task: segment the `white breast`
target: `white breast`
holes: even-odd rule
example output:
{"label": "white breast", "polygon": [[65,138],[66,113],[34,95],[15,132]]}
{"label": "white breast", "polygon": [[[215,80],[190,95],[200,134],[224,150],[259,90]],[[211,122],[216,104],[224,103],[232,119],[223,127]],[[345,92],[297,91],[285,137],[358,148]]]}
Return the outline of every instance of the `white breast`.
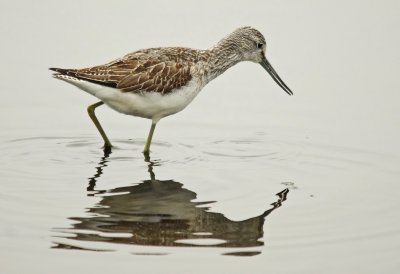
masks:
{"label": "white breast", "polygon": [[123,92],[117,89],[99,85],[90,82],[77,79],[72,77],[60,75],[56,75],[57,78],[68,82],[96,97],[113,109],[119,112],[130,115],[151,119],[156,122],[162,118],[180,111],[184,109],[197,95],[204,86],[201,81],[193,79],[186,85],[169,93],[164,95],[154,92],[135,93],[129,92]]}

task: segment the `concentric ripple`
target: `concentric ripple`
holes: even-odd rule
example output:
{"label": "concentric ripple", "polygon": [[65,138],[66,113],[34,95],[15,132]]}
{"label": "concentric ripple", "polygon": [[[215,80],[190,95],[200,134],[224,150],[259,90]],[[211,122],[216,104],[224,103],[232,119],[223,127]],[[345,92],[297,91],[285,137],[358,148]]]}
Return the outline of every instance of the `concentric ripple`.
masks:
{"label": "concentric ripple", "polygon": [[[355,242],[368,239],[385,239],[396,234],[399,229],[386,227],[378,223],[368,223],[367,212],[383,222],[392,217],[395,207],[394,200],[387,199],[387,193],[381,190],[379,181],[390,187],[393,183],[384,173],[370,172],[376,170],[385,171],[384,163],[388,161],[388,156],[344,147],[314,143],[295,134],[282,136],[257,133],[225,139],[211,137],[185,140],[154,141],[150,158],[142,154],[144,140],[113,139],[114,148],[108,152],[103,150],[101,142],[95,137],[36,137],[9,140],[1,144],[2,159],[0,175],[3,180],[0,209],[7,218],[22,217],[13,225],[21,230],[28,232],[33,229],[52,233],[52,247],[61,249],[118,250],[131,244],[130,254],[168,254],[176,252],[183,247],[220,249],[219,254],[238,256],[252,256],[260,254],[265,248],[265,242],[276,248],[300,248],[304,246],[321,246],[348,241]],[[268,234],[269,218],[274,219],[275,234]],[[349,223],[356,218],[361,226],[355,231]],[[35,229],[31,227],[32,217],[40,223]],[[289,190],[291,203],[285,202]],[[232,216],[239,213],[244,217],[237,219]],[[52,222],[51,228],[44,225]]]}

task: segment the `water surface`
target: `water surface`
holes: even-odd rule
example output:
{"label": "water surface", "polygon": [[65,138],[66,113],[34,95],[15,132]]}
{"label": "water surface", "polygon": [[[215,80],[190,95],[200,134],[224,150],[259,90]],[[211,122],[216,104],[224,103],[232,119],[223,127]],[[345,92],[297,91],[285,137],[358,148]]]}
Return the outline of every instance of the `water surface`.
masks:
{"label": "water surface", "polygon": [[[2,44],[1,61],[0,140],[0,273],[70,273],[79,268],[82,272],[159,273],[340,273],[397,273],[400,266],[397,256],[400,246],[399,198],[400,132],[398,64],[400,42],[398,37],[399,11],[398,1],[386,1],[384,6],[375,1],[263,2],[258,4],[203,1],[204,5],[176,2],[133,3],[124,0],[111,4],[87,1],[78,6],[61,4],[55,1],[5,3],[1,5],[0,13]],[[97,114],[115,148],[110,152],[103,152],[101,139],[86,113],[86,107],[96,101],[72,86],[51,78],[47,67],[84,67],[102,63],[139,48],[164,45],[178,45],[203,48],[210,46],[227,33],[242,25],[254,25],[264,33],[268,42],[268,59],[295,94],[288,97],[259,65],[248,63],[239,64],[208,85],[185,111],[160,121],[156,130],[150,158],[144,157],[142,150],[150,124],[148,120],[124,116],[104,107],[98,109]]]}

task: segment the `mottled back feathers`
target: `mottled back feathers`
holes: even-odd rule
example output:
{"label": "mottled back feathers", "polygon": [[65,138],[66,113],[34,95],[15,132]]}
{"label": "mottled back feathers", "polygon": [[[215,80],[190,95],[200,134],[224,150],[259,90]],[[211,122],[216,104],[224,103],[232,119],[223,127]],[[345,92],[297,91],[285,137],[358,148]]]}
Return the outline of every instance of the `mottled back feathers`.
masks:
{"label": "mottled back feathers", "polygon": [[190,70],[194,63],[198,62],[198,51],[186,48],[153,48],[138,51],[128,54],[121,58],[107,64],[83,69],[68,69],[50,68],[59,74],[68,76],[102,85],[119,89],[125,92],[132,92],[136,93],[147,92],[155,92],[163,94],[167,94],[173,90],[186,85],[192,78]]}

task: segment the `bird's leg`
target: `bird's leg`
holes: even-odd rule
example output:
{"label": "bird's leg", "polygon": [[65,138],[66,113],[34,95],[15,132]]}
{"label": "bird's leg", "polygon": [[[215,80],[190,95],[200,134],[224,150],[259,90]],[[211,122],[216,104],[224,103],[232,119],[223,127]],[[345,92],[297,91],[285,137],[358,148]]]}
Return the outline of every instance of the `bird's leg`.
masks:
{"label": "bird's leg", "polygon": [[152,139],[153,135],[156,125],[157,122],[152,121],[152,123],[149,134],[148,135],[146,143],[144,149],[143,153],[148,155],[150,150],[150,146]]}
{"label": "bird's leg", "polygon": [[104,104],[104,102],[100,101],[92,105],[88,106],[87,110],[90,117],[93,122],[101,135],[104,141],[104,145],[105,149],[109,150],[112,146],[102,127],[99,122],[96,116],[95,115],[95,108]]}

